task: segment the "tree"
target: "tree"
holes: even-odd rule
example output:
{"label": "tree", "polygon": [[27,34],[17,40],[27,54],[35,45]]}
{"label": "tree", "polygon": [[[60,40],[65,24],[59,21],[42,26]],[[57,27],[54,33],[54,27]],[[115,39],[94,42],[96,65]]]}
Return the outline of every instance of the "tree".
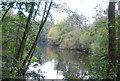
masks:
{"label": "tree", "polygon": [[54,45],[55,43],[55,46],[59,46],[60,48],[69,49],[80,49],[81,46],[79,40],[80,33],[84,33],[82,32],[87,30],[87,27],[85,23],[83,23],[87,20],[86,19],[83,15],[80,15],[76,12],[74,12],[70,15],[64,20],[54,25],[56,27],[52,27],[48,33],[48,36],[47,34],[50,43]]}
{"label": "tree", "polygon": [[33,2],[32,1],[31,6],[30,13],[29,14],[26,25],[23,37],[21,42],[20,47],[18,51],[18,54],[16,56],[17,60],[21,60],[22,58],[22,57],[24,50],[25,44],[28,37],[29,32],[30,28],[30,24],[33,12],[35,3]]}
{"label": "tree", "polygon": [[[49,5],[49,7],[46,13],[47,1],[45,4],[45,8],[42,19],[41,23],[39,27],[39,30],[34,41],[30,50],[28,54],[23,62],[22,67],[21,65],[20,71],[22,71],[22,75],[24,75],[26,71],[27,70],[30,63],[32,57],[35,51],[37,43],[38,43],[38,41],[42,28],[43,28],[49,14],[50,9],[52,5],[52,0],[51,1]],[[25,70],[24,68],[25,66]],[[19,71],[18,72],[19,74]]]}
{"label": "tree", "polygon": [[[21,78],[25,78],[22,76],[24,76],[27,70],[29,65],[30,65],[31,61],[32,58],[36,48],[40,34],[43,28],[45,23],[46,23],[53,1],[53,0],[49,1],[43,1],[43,4],[40,6],[46,5],[42,8],[44,8],[42,12],[42,19],[38,22],[34,20],[37,14],[38,14],[38,10],[40,3],[32,2],[28,3],[20,2],[16,2],[15,6],[12,6],[14,8],[12,9],[17,8],[19,10],[18,13],[18,15],[15,15],[15,17],[8,15],[9,11],[10,7],[11,9],[11,5],[8,5],[10,3],[5,2],[1,5],[4,7],[7,5],[7,9],[5,8],[6,9],[1,20],[3,32],[3,41],[4,39],[3,44],[2,42],[4,52],[3,57],[3,62],[4,60],[3,67],[3,71],[5,75],[3,78],[8,78],[14,76]],[[24,14],[24,10],[29,14],[27,18]],[[36,29],[36,31],[33,31],[33,29]],[[8,66],[10,69],[7,70]],[[36,6],[37,8],[34,7]],[[7,57],[8,59],[5,58]],[[11,74],[9,73],[12,72]],[[12,14],[11,12],[10,14]],[[26,24],[25,22],[26,20]],[[11,31],[12,29],[12,33]],[[22,35],[22,39],[21,37]],[[39,27],[36,27],[37,26]],[[7,27],[9,28],[6,28]],[[7,49],[8,48],[10,49]],[[6,72],[8,73],[5,73]]]}
{"label": "tree", "polygon": [[[117,55],[118,65],[118,69],[117,67],[118,71],[117,69],[118,73],[117,71],[117,77],[119,77],[120,77],[119,73],[120,75],[120,0],[118,3],[118,27],[117,31],[118,29],[117,37],[118,35],[118,39],[117,42],[118,40],[117,49]],[[118,79],[119,79],[120,78],[118,78]]]}
{"label": "tree", "polygon": [[114,77],[116,76],[112,74],[111,76],[111,72],[116,72],[114,71],[115,69],[114,68],[116,60],[116,34],[115,21],[115,2],[111,2],[110,0],[109,4],[108,13],[108,24],[109,38],[109,44],[108,51],[109,61],[108,59],[109,65],[109,74],[111,78],[112,76]]}

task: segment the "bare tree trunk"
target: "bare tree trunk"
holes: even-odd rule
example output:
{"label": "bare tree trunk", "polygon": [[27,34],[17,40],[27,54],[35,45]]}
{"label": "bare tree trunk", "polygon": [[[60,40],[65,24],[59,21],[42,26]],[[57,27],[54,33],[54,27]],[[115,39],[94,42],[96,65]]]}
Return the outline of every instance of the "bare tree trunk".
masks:
{"label": "bare tree trunk", "polygon": [[[21,72],[23,69],[23,74],[22,72],[23,76],[26,71],[31,61],[31,59],[35,51],[37,44],[38,40],[40,36],[41,31],[44,26],[44,25],[47,20],[51,6],[52,6],[52,0],[51,1],[49,7],[47,11],[47,13],[46,10],[47,6],[47,2],[45,3],[45,7],[42,19],[41,23],[39,27],[39,30],[36,37],[34,42],[28,54],[23,62],[23,63],[20,70]],[[46,13],[46,17],[45,14],[45,12]],[[22,68],[25,67],[25,69]],[[27,62],[27,66],[26,64]]]}
{"label": "bare tree trunk", "polygon": [[35,3],[33,2],[32,1],[31,6],[30,13],[29,14],[27,22],[25,29],[24,35],[23,36],[22,41],[19,48],[17,56],[16,55],[17,60],[21,60],[22,58],[22,57],[24,50],[25,44],[28,37],[29,32],[30,28],[30,24],[32,16],[34,9],[34,7]]}
{"label": "bare tree trunk", "polygon": [[116,34],[115,21],[115,2],[109,2],[108,15],[108,23],[109,37],[109,49],[108,47],[109,51],[108,49],[109,63],[109,70],[108,71],[110,72],[108,72],[110,76],[113,76],[114,78],[114,75],[111,75],[111,72],[114,72],[114,67],[116,60]]}

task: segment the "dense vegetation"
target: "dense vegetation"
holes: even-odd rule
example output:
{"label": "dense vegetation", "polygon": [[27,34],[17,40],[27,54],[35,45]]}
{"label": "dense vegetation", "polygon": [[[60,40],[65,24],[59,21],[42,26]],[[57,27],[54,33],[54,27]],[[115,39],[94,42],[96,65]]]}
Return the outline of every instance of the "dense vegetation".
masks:
{"label": "dense vegetation", "polygon": [[[3,78],[23,78],[28,68],[28,67],[32,61],[36,61],[38,59],[32,55],[34,54],[34,53],[37,46],[38,38],[39,40],[40,32],[41,32],[44,25],[47,20],[48,15],[52,4],[52,0],[51,2],[47,2],[41,1],[45,6],[43,12],[42,20],[36,22],[35,19],[36,15],[40,12],[37,12],[39,8],[40,2],[38,3],[33,2],[29,3],[19,2],[21,3],[15,3],[9,2],[11,3],[3,2],[2,4],[3,10],[2,8],[1,13],[4,12],[2,18],[1,18],[3,38],[2,44],[3,54],[3,61],[2,65],[3,69],[2,68],[3,74]],[[13,13],[15,12],[11,11],[15,9],[16,8],[18,9],[18,13],[16,14]],[[28,17],[24,14],[24,10],[29,13]],[[34,7],[37,6],[37,8]]]}
{"label": "dense vegetation", "polygon": [[[109,5],[108,16],[107,14],[103,14],[103,15],[99,13],[98,18],[97,16],[93,24],[89,25],[86,25],[84,16],[80,15],[79,15],[75,12],[66,19],[63,21],[54,25],[55,26],[51,28],[48,34],[48,40],[52,45],[57,46],[60,48],[65,49],[74,50],[72,49],[79,50],[88,50],[91,55],[91,56],[87,58],[92,61],[91,62],[93,61],[93,64],[90,64],[91,68],[95,70],[100,69],[103,71],[101,72],[100,70],[100,74],[95,72],[95,75],[93,72],[94,78],[98,78],[102,77],[106,78],[115,79],[115,77],[119,78],[119,75],[117,75],[119,72],[119,51],[120,53],[119,47],[119,15],[115,17],[115,4],[114,2],[110,2]],[[100,65],[96,64],[94,64],[94,60],[95,61],[100,63]],[[117,25],[114,24],[117,23]],[[117,40],[118,42],[116,42]]]}
{"label": "dense vegetation", "polygon": [[108,32],[107,23],[107,19],[106,17],[102,17],[98,19],[96,19],[96,20],[93,24],[89,26],[85,25],[85,23],[83,23],[87,20],[86,19],[76,13],[73,13],[73,15],[68,17],[66,20],[60,22],[60,23],[54,25],[56,26],[52,27],[48,33],[48,41],[51,43],[53,43],[57,45],[61,48],[66,49],[91,49],[94,53],[99,55],[98,53],[102,52],[102,49],[106,49],[107,50],[108,43],[107,45],[108,39],[107,40],[108,36]]}
{"label": "dense vegetation", "polygon": [[[84,24],[83,18],[79,18],[82,16],[77,15],[77,18],[76,16],[74,13],[73,15],[66,19],[66,20],[59,23],[52,28],[50,30],[48,34],[48,41],[54,45],[55,44],[57,44],[58,47],[62,49],[75,50],[85,50],[87,54],[90,54],[90,56],[86,58],[83,59],[86,59],[87,61],[91,61],[91,62],[85,66],[90,68],[90,74],[87,74],[91,76],[91,79],[95,79],[104,77],[104,78],[108,76],[107,73],[107,65],[108,67],[107,61],[108,55],[107,57],[108,51],[108,28],[107,24],[108,24],[106,16],[101,17],[98,19],[92,24],[88,26],[84,25],[83,22]],[[83,21],[80,21],[79,22],[78,24],[74,22],[69,20],[70,18],[75,20],[76,21],[78,21],[79,20],[75,19],[76,18],[80,19],[81,20],[82,19]],[[74,18],[73,18],[70,17],[76,17]],[[98,72],[95,71],[97,70]]]}
{"label": "dense vegetation", "polygon": [[[61,8],[55,3],[51,0],[52,1],[47,1],[41,0],[41,2],[37,3],[33,2],[29,3],[19,2],[9,2],[11,3],[4,2],[0,5],[2,5],[2,9],[0,11],[1,15],[0,16],[1,20],[0,23],[2,27],[2,40],[0,38],[0,42],[2,41],[2,70],[3,74],[2,75],[3,79],[10,78],[19,79],[23,79],[29,66],[32,62],[38,62],[38,61],[42,62],[43,60],[42,56],[38,57],[34,56],[34,53],[39,50],[40,52],[40,48],[37,45],[41,37],[43,41],[47,40],[48,45],[52,45],[54,47],[59,47],[60,49],[69,50],[85,51],[86,52],[88,56],[83,58],[83,60],[89,62],[87,65],[84,65],[85,68],[89,68],[89,73],[84,74],[89,75],[89,79],[114,79],[119,80],[120,78],[120,74],[119,76],[120,70],[120,57],[120,14],[116,15],[115,11],[115,2],[109,2],[108,15],[99,13],[101,15],[97,15],[95,21],[91,24],[87,24],[87,19],[84,15],[80,15],[76,12],[73,12],[69,14],[67,18],[59,22],[55,23],[54,23],[50,20],[51,16],[50,9],[57,9]],[[68,59],[60,57],[63,53],[57,53],[56,51],[56,57],[60,63],[61,68],[55,67],[60,70],[64,70],[64,66],[62,63],[64,59],[65,63],[66,66]],[[68,73],[64,73],[65,78],[68,79],[78,79],[78,77],[74,77],[72,74]],[[18,11],[17,14],[13,14],[15,9],[19,10]],[[118,10],[116,10],[116,12],[119,12],[120,8],[120,4],[119,2]],[[37,16],[40,16],[41,19],[37,20]],[[79,62],[78,67],[80,67],[81,62]],[[28,15],[24,14],[27,13]]]}

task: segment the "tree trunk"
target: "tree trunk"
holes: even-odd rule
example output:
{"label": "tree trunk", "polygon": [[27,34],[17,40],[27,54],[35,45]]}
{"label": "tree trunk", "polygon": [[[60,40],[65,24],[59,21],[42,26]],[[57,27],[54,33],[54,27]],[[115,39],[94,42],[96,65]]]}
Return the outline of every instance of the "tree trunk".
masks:
{"label": "tree trunk", "polygon": [[[118,55],[120,55],[120,1],[118,4]],[[119,60],[120,60],[120,59],[119,58]]]}
{"label": "tree trunk", "polygon": [[109,76],[113,77],[112,76],[114,77],[114,75],[111,75],[111,72],[116,72],[114,71],[114,67],[116,60],[116,34],[115,21],[115,2],[109,2],[108,15],[108,23],[109,37],[109,46],[108,50],[109,48],[108,52],[109,60],[108,59],[109,65],[109,71],[108,69],[109,73],[108,71],[109,75]]}
{"label": "tree trunk", "polygon": [[28,37],[29,32],[30,28],[30,24],[32,16],[34,9],[34,7],[35,3],[33,2],[31,3],[31,7],[30,11],[26,25],[24,34],[22,40],[22,41],[19,48],[17,56],[16,57],[18,61],[19,59],[19,62],[22,58],[22,57],[24,50],[25,44]]}
{"label": "tree trunk", "polygon": [[[41,31],[44,26],[44,25],[47,20],[51,6],[52,6],[52,0],[51,1],[51,2],[47,11],[47,13],[46,10],[47,6],[47,2],[45,5],[45,8],[42,19],[41,23],[39,27],[39,30],[36,37],[34,42],[28,54],[24,60],[20,69],[20,71],[22,71],[23,76],[26,71],[31,61],[31,59],[35,51],[37,44],[38,40],[40,36]],[[46,17],[45,15],[45,11],[46,13]],[[27,65],[26,66],[26,64],[27,64]],[[23,69],[24,68],[26,69]]]}
{"label": "tree trunk", "polygon": [[119,78],[120,76],[120,64],[119,66],[120,62],[120,1],[118,4],[118,35],[117,33],[118,38],[118,42],[117,49],[118,47],[117,52],[117,58],[118,62],[116,63],[118,63],[117,68],[117,78]]}

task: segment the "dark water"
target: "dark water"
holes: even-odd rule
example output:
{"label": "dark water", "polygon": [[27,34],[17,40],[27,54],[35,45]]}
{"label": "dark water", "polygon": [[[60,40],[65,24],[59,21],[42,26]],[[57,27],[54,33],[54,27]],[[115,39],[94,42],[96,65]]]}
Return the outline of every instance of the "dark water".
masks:
{"label": "dark water", "polygon": [[89,77],[90,76],[86,75],[88,73],[88,69],[85,65],[90,62],[84,59],[84,58],[88,57],[88,54],[84,54],[86,53],[84,51],[80,51],[66,50],[62,50],[58,48],[44,47],[44,49],[42,49],[42,57],[44,57],[45,61],[41,64],[40,64],[36,62],[32,63],[29,68],[28,72],[31,71],[33,71],[40,75],[39,77],[41,77],[41,76],[45,78],[43,79],[59,79],[68,78],[75,79],[73,78],[77,79],[75,78],[80,79],[88,79]]}

